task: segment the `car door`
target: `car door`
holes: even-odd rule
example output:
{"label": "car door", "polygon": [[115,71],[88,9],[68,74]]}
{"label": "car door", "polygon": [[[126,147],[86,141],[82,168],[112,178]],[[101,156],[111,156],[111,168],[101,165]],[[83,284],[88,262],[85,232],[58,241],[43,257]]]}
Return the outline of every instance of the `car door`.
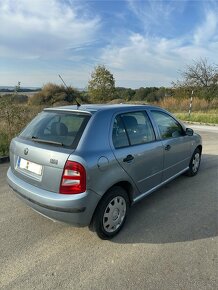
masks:
{"label": "car door", "polygon": [[188,167],[190,159],[190,150],[191,142],[189,136],[186,135],[182,127],[177,120],[170,115],[165,112],[157,110],[152,110],[151,113],[153,118],[159,129],[161,139],[162,139],[164,150],[164,162],[163,181],[167,180],[173,176],[179,173]]}
{"label": "car door", "polygon": [[163,164],[163,147],[161,141],[157,141],[150,119],[145,111],[138,111],[136,112],[131,112],[119,114],[115,117],[113,125],[113,134],[112,138],[113,144],[113,152],[118,162],[126,172],[132,179],[141,193],[144,193],[161,183]]}

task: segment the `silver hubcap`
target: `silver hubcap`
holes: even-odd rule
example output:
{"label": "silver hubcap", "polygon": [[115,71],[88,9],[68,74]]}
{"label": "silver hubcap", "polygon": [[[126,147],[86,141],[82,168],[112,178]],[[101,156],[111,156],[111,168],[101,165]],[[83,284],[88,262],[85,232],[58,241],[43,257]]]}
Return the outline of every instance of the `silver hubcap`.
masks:
{"label": "silver hubcap", "polygon": [[196,153],[193,159],[192,164],[192,169],[194,173],[197,172],[198,169],[200,164],[200,154],[198,153]]}
{"label": "silver hubcap", "polygon": [[120,196],[116,196],[118,197],[113,198],[107,206],[104,213],[103,218],[103,226],[105,231],[110,233],[116,231],[121,225],[122,224],[126,214],[126,202],[124,198]]}

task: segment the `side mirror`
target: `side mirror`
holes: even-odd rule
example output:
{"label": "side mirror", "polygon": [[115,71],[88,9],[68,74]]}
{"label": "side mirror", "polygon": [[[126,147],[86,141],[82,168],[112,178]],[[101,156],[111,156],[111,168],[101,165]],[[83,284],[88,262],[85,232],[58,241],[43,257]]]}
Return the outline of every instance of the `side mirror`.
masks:
{"label": "side mirror", "polygon": [[194,132],[193,129],[189,128],[186,128],[186,135],[191,136],[193,136]]}

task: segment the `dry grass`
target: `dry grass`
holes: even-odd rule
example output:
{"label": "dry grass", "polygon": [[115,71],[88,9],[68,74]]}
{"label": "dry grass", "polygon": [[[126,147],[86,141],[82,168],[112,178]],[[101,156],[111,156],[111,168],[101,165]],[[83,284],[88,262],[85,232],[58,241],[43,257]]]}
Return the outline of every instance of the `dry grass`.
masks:
{"label": "dry grass", "polygon": [[189,117],[189,111],[190,99],[183,99],[167,98],[159,102],[156,102],[155,105],[157,105],[166,109],[172,112],[180,119],[184,121],[189,121],[212,124],[218,124],[218,99],[211,102],[210,103],[203,99],[195,98],[193,98],[191,115]]}
{"label": "dry grass", "polygon": [[[184,121],[189,121],[212,124],[218,124],[218,99],[211,102],[210,103],[203,99],[195,98],[193,98],[191,116],[188,115],[190,103],[190,99],[180,99],[169,97],[157,102],[149,103],[164,108],[175,114],[178,118]],[[138,104],[146,104],[146,102],[144,101],[130,101],[132,102],[127,102],[125,103]],[[117,104],[122,103],[122,99],[117,99],[110,102],[111,103]]]}
{"label": "dry grass", "polygon": [[[177,99],[170,97],[169,98],[165,98],[164,100],[157,102],[154,103],[154,104],[164,108],[172,112],[188,112],[190,103],[190,99]],[[195,98],[193,98],[192,105],[192,111],[199,112],[206,112],[210,110],[217,110],[218,108],[218,99],[211,102],[210,103],[203,99]]]}

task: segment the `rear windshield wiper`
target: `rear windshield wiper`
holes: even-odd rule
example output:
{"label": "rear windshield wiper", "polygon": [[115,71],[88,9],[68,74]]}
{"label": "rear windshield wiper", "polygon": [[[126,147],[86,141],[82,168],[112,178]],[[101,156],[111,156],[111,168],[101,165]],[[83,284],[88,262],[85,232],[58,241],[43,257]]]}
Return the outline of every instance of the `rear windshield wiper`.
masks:
{"label": "rear windshield wiper", "polygon": [[32,136],[31,139],[36,142],[48,144],[56,145],[60,146],[64,146],[64,144],[63,143],[49,140],[40,139],[36,136]]}

